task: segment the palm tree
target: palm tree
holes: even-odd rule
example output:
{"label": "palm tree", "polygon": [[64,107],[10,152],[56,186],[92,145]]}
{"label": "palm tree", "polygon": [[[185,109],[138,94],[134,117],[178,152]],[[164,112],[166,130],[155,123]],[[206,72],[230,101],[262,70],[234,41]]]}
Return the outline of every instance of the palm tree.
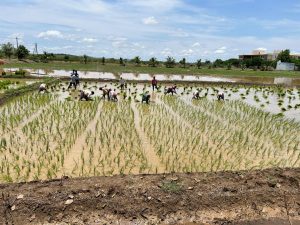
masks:
{"label": "palm tree", "polygon": [[186,66],[186,59],[184,57],[181,61],[180,59],[180,62],[179,62],[184,69]]}
{"label": "palm tree", "polygon": [[203,60],[200,59],[196,61],[198,62],[196,64],[198,69],[200,69],[202,64],[201,61]]}
{"label": "palm tree", "polygon": [[121,66],[125,66],[125,65],[124,61],[122,57],[120,57],[119,62],[119,63]]}
{"label": "palm tree", "polygon": [[156,67],[159,63],[155,57],[152,57],[149,61],[149,66],[152,67]]}
{"label": "palm tree", "polygon": [[101,60],[102,65],[105,65],[105,57],[102,57]]}
{"label": "palm tree", "polygon": [[141,60],[139,56],[136,56],[133,60],[136,66],[140,66],[141,62]]}
{"label": "palm tree", "polygon": [[88,56],[86,55],[83,56],[84,60],[84,63],[87,64],[88,58]]}
{"label": "palm tree", "polygon": [[175,66],[176,62],[174,58],[169,56],[168,56],[166,60],[165,64],[167,68],[173,68]]}

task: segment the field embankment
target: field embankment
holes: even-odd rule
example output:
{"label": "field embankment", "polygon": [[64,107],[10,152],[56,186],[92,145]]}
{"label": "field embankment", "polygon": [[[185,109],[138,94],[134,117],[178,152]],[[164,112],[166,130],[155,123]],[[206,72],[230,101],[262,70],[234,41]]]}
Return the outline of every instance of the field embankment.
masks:
{"label": "field embankment", "polygon": [[0,224],[106,224],[250,224],[299,224],[300,210],[300,169],[270,169],[261,171],[176,174],[146,175],[81,178],[74,179],[64,178],[50,181],[8,184],[1,184],[0,213]]}

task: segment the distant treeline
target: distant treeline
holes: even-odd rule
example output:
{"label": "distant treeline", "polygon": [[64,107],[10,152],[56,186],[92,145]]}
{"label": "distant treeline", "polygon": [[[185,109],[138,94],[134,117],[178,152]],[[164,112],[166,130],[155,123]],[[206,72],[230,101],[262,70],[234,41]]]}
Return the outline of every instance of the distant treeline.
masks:
{"label": "distant treeline", "polygon": [[33,61],[46,63],[55,61],[60,62],[72,62],[88,64],[89,63],[97,63],[102,65],[109,64],[119,64],[120,66],[133,65],[138,66],[161,67],[163,66],[169,68],[178,67],[187,68],[192,67],[196,67],[199,69],[204,66],[208,68],[227,68],[229,71],[232,67],[244,69],[248,68],[256,70],[273,70],[276,66],[278,60],[281,60],[283,62],[294,62],[300,69],[300,60],[290,58],[290,51],[288,50],[283,51],[279,54],[277,59],[273,61],[268,61],[263,59],[259,57],[255,57],[251,59],[242,60],[233,58],[227,60],[217,59],[214,61],[198,59],[196,62],[188,62],[185,57],[178,61],[176,61],[173,57],[169,56],[164,61],[160,61],[153,57],[148,60],[142,60],[138,55],[132,59],[118,58],[119,59],[100,57],[100,58],[88,56],[86,55],[80,56],[68,54],[60,54],[45,52],[41,54],[31,54],[25,46],[21,45],[16,48],[10,43],[6,43],[1,45],[0,52],[0,57],[4,57],[10,59],[15,58],[19,60],[23,60],[27,59]]}

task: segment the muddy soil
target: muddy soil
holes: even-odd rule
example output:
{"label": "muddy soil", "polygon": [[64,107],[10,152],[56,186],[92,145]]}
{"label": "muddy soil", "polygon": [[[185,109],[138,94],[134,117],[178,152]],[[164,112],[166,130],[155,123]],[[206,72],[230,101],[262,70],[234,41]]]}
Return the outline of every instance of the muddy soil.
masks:
{"label": "muddy soil", "polygon": [[211,224],[265,225],[276,224],[284,224],[293,225],[300,224],[300,169],[269,169],[264,171],[179,174],[142,175],[82,178],[73,179],[65,177],[58,180],[11,184],[0,184],[0,224],[79,224]]}

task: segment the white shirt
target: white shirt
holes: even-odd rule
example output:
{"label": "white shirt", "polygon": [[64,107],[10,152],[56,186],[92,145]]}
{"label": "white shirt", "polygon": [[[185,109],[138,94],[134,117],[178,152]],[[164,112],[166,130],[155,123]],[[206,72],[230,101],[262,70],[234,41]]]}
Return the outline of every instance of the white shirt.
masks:
{"label": "white shirt", "polygon": [[46,88],[46,84],[45,83],[43,83],[41,84],[40,85],[41,90],[42,88]]}
{"label": "white shirt", "polygon": [[82,92],[88,97],[92,96],[91,95],[91,91],[85,90]]}
{"label": "white shirt", "polygon": [[219,97],[220,95],[224,95],[224,93],[220,91],[221,92],[218,92]]}

